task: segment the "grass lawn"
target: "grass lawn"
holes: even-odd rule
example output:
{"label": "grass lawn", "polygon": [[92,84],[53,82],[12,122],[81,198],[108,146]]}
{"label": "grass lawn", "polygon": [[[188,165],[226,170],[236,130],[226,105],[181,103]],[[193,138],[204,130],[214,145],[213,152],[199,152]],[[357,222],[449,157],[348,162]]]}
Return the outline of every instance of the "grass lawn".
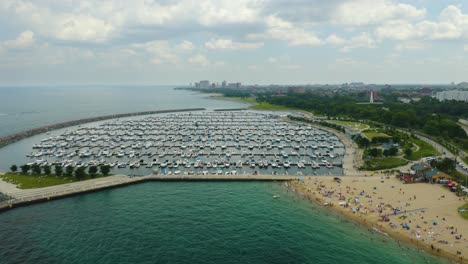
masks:
{"label": "grass lawn", "polygon": [[23,189],[28,189],[45,187],[50,186],[63,184],[73,182],[77,180],[74,178],[60,178],[53,176],[45,176],[27,175],[19,174],[7,173],[0,176],[3,180],[11,183],[17,185],[18,188]]}
{"label": "grass lawn", "polygon": [[409,141],[419,146],[419,150],[412,153],[412,155],[408,157],[407,158],[411,160],[417,160],[423,157],[427,157],[436,155],[440,155],[440,152],[433,147],[428,143],[422,140],[418,139],[413,139],[415,138],[410,137]]}
{"label": "grass lawn", "polygon": [[334,121],[330,121],[330,122],[342,125],[349,127],[353,129],[361,130],[366,129],[370,128],[369,127],[368,125],[362,123],[349,121],[345,121],[333,120]]}
{"label": "grass lawn", "polygon": [[251,109],[260,110],[296,110],[296,109],[283,106],[278,105],[274,105],[266,102],[262,102],[257,104],[256,104],[250,107]]}
{"label": "grass lawn", "polygon": [[468,156],[466,157],[464,157],[463,160],[467,166],[468,164]]}
{"label": "grass lawn", "polygon": [[408,163],[406,160],[399,158],[391,157],[387,157],[389,158],[374,158],[369,160],[368,164],[370,164],[364,169],[373,170],[378,170],[389,169],[405,165]]}
{"label": "grass lawn", "polygon": [[218,94],[210,96],[210,98],[224,100],[233,101],[237,102],[250,104],[253,105],[257,103],[255,97],[228,97],[224,96],[221,94]]}
{"label": "grass lawn", "polygon": [[366,137],[370,140],[371,140],[376,137],[383,137],[390,138],[390,136],[386,134],[377,132],[376,131],[366,130],[368,131],[364,131],[363,134]]}
{"label": "grass lawn", "polygon": [[465,205],[459,207],[459,209],[464,208],[467,210],[464,212],[458,212],[464,219],[468,220],[468,203],[463,204]]}

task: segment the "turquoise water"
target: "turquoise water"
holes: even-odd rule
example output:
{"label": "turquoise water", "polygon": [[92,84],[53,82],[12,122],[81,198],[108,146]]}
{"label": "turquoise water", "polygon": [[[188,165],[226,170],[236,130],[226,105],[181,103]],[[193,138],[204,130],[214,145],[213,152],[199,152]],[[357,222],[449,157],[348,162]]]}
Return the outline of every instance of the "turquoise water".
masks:
{"label": "turquoise water", "polygon": [[[400,246],[394,241],[345,221],[315,205],[298,197],[279,183],[205,182],[151,182],[82,195],[16,209],[0,214],[0,263],[444,263],[443,261],[415,250]],[[281,199],[272,199],[273,194],[281,194]]]}

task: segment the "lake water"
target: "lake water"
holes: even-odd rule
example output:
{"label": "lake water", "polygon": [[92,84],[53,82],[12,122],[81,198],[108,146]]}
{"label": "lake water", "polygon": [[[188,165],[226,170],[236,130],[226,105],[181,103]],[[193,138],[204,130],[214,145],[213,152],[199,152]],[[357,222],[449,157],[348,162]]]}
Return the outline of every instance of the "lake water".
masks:
{"label": "lake water", "polygon": [[[395,241],[343,220],[318,206],[303,200],[279,183],[203,182],[159,182],[141,184],[86,194],[15,209],[0,214],[0,263],[446,263],[445,261],[408,247],[401,247]],[[242,107],[242,104],[207,99],[202,95],[186,91],[175,91],[170,87],[6,87],[0,88],[0,136],[39,126],[76,119],[110,114],[154,110],[200,107],[209,109]],[[0,151],[0,160],[5,164],[12,164],[17,157],[23,157],[41,135],[8,146]],[[274,194],[280,194],[281,199],[271,199]]]}
{"label": "lake water", "polygon": [[[446,263],[441,260],[418,251],[400,246],[394,241],[382,235],[370,233],[367,229],[356,226],[295,195],[280,183],[238,182],[151,182],[76,196],[8,211],[0,215],[0,263],[196,263],[381,263]],[[271,197],[276,194],[281,195],[278,200]]]}
{"label": "lake water", "polygon": [[185,108],[205,108],[209,109],[245,107],[245,104],[235,102],[207,99],[206,95],[183,90],[176,90],[169,86],[68,86],[63,87],[0,87],[0,138],[20,131],[51,124],[83,118],[114,114],[158,110],[167,110]]}

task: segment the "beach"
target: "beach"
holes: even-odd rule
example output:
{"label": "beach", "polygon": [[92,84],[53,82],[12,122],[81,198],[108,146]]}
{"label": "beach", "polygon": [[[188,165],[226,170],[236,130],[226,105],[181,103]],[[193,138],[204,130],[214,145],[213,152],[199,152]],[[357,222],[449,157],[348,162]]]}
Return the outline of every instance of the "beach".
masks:
{"label": "beach", "polygon": [[[334,177],[308,177],[301,181],[292,182],[291,187],[310,200],[331,208],[336,211],[367,226],[372,231],[382,233],[401,241],[409,242],[433,254],[449,258],[460,263],[467,263],[468,245],[467,241],[468,221],[462,218],[457,212],[457,208],[466,202],[441,185],[424,183],[414,184],[404,184],[393,176],[386,177],[385,175],[368,177],[340,177],[341,182],[334,180]],[[382,221],[381,215],[386,215],[388,222]]]}

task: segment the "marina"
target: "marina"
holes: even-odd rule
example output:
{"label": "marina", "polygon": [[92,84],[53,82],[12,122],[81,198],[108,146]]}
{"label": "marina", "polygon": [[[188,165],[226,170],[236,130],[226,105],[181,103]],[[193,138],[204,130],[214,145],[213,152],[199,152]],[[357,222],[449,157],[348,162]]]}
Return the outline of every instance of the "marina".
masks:
{"label": "marina", "polygon": [[109,165],[114,174],[141,175],[155,174],[166,175],[283,175],[303,176],[310,175],[342,175],[343,156],[345,151],[343,143],[332,133],[306,125],[295,124],[284,121],[284,115],[251,111],[198,111],[196,112],[172,113],[112,120],[93,124],[88,124],[65,130],[58,134],[46,134],[32,146],[32,150],[27,156],[30,164],[82,167]]}

